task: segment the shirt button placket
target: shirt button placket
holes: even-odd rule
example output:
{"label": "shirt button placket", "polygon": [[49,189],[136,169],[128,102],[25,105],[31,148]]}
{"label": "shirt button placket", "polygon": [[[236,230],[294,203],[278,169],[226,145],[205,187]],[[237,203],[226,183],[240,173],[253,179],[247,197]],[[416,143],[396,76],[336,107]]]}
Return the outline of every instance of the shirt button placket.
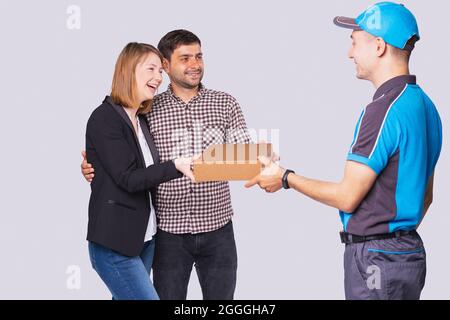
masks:
{"label": "shirt button placket", "polygon": [[[189,152],[189,156],[193,155],[194,137],[194,131],[193,122],[192,107],[191,103],[187,103],[184,109],[185,113],[186,127],[187,128],[189,141],[188,140]],[[195,223],[193,219],[193,209],[194,195],[194,191],[193,182],[189,180],[189,204],[190,204],[188,213],[189,217],[189,229],[191,233],[195,233]]]}

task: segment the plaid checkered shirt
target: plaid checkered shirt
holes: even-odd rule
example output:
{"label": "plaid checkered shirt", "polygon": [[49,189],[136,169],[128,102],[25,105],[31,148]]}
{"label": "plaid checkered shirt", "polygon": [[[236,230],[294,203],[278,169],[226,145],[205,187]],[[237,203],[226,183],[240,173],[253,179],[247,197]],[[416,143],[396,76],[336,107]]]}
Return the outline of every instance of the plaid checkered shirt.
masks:
{"label": "plaid checkered shirt", "polygon": [[[159,95],[155,96],[151,112],[147,116],[151,133],[162,162],[181,157],[185,157],[199,154],[209,146],[213,144],[230,143],[252,143],[239,103],[232,96],[226,93],[207,89],[201,84],[198,94],[187,103],[176,97],[169,84],[168,90]],[[186,177],[161,184],[158,188],[156,203],[156,209],[159,228],[167,232],[176,234],[209,232],[220,228],[232,219],[233,212],[228,182],[213,182],[193,183]]]}

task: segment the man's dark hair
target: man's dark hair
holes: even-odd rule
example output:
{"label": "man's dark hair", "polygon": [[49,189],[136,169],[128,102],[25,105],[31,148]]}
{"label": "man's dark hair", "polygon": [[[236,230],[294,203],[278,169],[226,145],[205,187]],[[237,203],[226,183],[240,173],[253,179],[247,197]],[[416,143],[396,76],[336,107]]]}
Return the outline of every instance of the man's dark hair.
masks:
{"label": "man's dark hair", "polygon": [[187,30],[179,29],[180,30],[175,30],[168,33],[163,37],[161,39],[158,44],[158,48],[164,58],[168,59],[170,62],[170,57],[171,57],[175,49],[182,45],[188,45],[192,44],[197,43],[201,45],[200,39],[193,33]]}

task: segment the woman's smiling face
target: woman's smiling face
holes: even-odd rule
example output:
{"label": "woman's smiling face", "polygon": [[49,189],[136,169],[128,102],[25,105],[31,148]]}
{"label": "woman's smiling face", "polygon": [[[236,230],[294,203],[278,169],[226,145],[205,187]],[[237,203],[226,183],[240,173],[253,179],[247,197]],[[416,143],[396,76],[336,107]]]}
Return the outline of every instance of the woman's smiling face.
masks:
{"label": "woman's smiling face", "polygon": [[158,88],[162,81],[162,74],[163,70],[161,61],[158,55],[153,53],[149,53],[144,59],[144,60],[137,64],[135,72],[136,82],[136,88],[137,90],[136,95],[139,103],[153,99],[154,96]]}

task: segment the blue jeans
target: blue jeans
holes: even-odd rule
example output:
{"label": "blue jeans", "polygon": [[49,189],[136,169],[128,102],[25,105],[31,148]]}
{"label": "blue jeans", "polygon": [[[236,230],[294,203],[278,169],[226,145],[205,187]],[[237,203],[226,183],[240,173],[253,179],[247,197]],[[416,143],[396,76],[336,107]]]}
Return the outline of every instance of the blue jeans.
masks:
{"label": "blue jeans", "polygon": [[117,252],[89,241],[89,253],[91,262],[94,269],[99,275],[110,291],[114,300],[159,300],[159,297],[150,279],[150,273],[153,260],[155,245],[155,238],[150,241],[146,242],[140,255],[135,257],[130,257],[122,255]]}

